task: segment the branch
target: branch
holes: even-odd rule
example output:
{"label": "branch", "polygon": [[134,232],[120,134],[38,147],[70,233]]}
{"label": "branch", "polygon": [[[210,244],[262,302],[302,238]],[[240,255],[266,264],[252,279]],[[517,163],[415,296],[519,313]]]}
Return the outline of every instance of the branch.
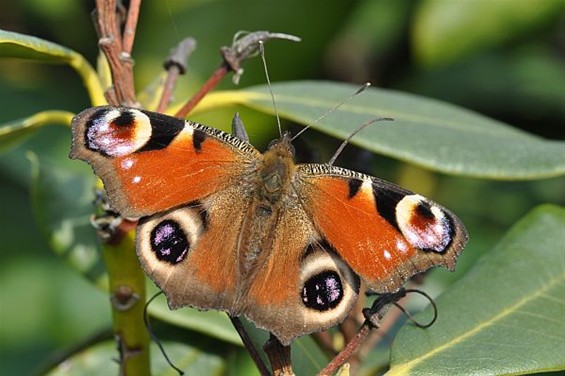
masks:
{"label": "branch", "polygon": [[97,30],[99,34],[99,46],[107,58],[112,76],[113,86],[112,93],[107,93],[107,98],[110,104],[134,107],[138,107],[135,95],[133,76],[133,61],[130,54],[133,43],[136,22],[139,9],[135,10],[130,9],[134,6],[139,6],[139,1],[132,1],[128,14],[126,46],[129,50],[124,49],[124,43],[120,29],[120,23],[117,17],[117,7],[116,0],[96,0],[97,12]]}
{"label": "branch", "polygon": [[270,337],[267,341],[263,347],[270,361],[273,372],[273,376],[295,376],[291,364],[291,346],[285,346],[272,334],[270,334]]}

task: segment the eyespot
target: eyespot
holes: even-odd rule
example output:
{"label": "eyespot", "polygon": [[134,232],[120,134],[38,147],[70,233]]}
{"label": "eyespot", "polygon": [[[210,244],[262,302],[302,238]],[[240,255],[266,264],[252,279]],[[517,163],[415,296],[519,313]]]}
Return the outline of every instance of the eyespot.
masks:
{"label": "eyespot", "polygon": [[155,255],[159,260],[174,264],[181,262],[186,256],[190,247],[190,243],[185,233],[182,229],[179,223],[169,219],[162,221],[155,226],[151,232],[150,237],[150,242],[151,248]]}
{"label": "eyespot", "polygon": [[194,202],[186,206],[170,210],[167,212],[149,217],[142,218],[139,222],[137,230],[137,249],[138,255],[143,266],[150,271],[159,268],[159,263],[167,263],[173,265],[179,264],[188,257],[190,251],[196,244],[201,235],[207,229],[208,212],[201,203]]}
{"label": "eyespot", "polygon": [[117,157],[127,155],[132,153],[143,147],[151,138],[152,130],[150,119],[145,114],[138,110],[121,108],[123,109],[105,109],[94,114],[90,120],[86,123],[85,137],[86,147],[91,150],[96,151],[108,156]]}
{"label": "eyespot", "polygon": [[454,235],[453,225],[448,215],[442,209],[418,195],[408,195],[399,201],[396,207],[396,219],[401,232],[413,247],[426,251],[430,251],[440,253],[444,252],[450,245]]}
{"label": "eyespot", "polygon": [[305,251],[301,262],[300,287],[299,298],[304,308],[303,318],[307,325],[315,326],[321,329],[330,327],[342,321],[355,303],[359,289],[359,278],[337,254],[327,242],[317,242],[310,245]]}
{"label": "eyespot", "polygon": [[306,281],[304,284],[302,292],[302,300],[305,306],[314,310],[323,311],[329,310],[335,308],[340,303],[344,296],[344,292],[340,277],[338,273],[334,271],[329,270],[315,275]]}

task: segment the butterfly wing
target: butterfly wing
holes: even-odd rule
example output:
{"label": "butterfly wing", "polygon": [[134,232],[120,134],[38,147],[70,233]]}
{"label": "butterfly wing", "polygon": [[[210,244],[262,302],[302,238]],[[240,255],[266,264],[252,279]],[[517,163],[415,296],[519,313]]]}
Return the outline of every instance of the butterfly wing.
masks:
{"label": "butterfly wing", "polygon": [[104,183],[112,207],[126,217],[140,217],[155,214],[205,197],[237,182],[242,174],[253,169],[260,153],[249,144],[224,132],[195,123],[156,113],[127,108],[107,107],[89,108],[76,116],[72,123],[73,145],[69,156],[87,161]]}
{"label": "butterfly wing", "polygon": [[339,255],[367,284],[370,289],[379,292],[392,292],[398,290],[407,279],[434,266],[442,266],[453,270],[457,258],[467,241],[467,232],[460,220],[448,210],[429,200],[388,182],[362,174],[330,165],[307,164],[299,165],[294,185],[302,201],[303,206],[317,229],[326,241],[334,247]]}
{"label": "butterfly wing", "polygon": [[146,272],[167,295],[169,306],[174,309],[184,306],[190,306],[202,309],[214,309],[227,311],[233,315],[239,315],[238,298],[244,286],[244,276],[240,272],[238,245],[245,215],[251,199],[238,186],[231,186],[204,199],[163,213],[141,219],[137,229],[136,248],[141,263]]}
{"label": "butterfly wing", "polygon": [[75,117],[72,124],[73,142],[71,157],[87,161],[102,180],[113,208],[126,217],[141,217],[137,230],[136,247],[141,263],[147,273],[167,295],[171,307],[176,308],[184,305],[232,311],[240,286],[236,249],[243,218],[250,201],[249,192],[242,189],[241,181],[254,172],[260,153],[247,143],[224,132],[198,124],[156,113],[127,108],[98,107],[86,110]]}

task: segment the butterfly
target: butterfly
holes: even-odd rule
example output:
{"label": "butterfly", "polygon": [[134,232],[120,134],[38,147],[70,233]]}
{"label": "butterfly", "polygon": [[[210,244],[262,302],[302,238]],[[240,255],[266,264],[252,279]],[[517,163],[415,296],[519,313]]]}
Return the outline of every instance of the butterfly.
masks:
{"label": "butterfly", "polygon": [[286,346],[296,337],[326,329],[343,321],[357,300],[362,280],[371,291],[383,293],[397,291],[407,279],[434,266],[442,266],[452,270],[467,241],[467,232],[461,221],[451,212],[430,200],[383,180],[329,164],[298,164],[294,162],[294,150],[288,133],[275,140],[263,154],[243,139],[211,127],[157,113],[128,108],[106,106],[86,109],[72,120],[72,149],[69,157],[87,161],[104,183],[111,206],[123,216],[139,218],[136,236],[136,247],[140,262],[148,276],[165,292],[171,309],[189,306],[204,310],[222,310],[233,316],[245,316],[257,326],[274,334]]}

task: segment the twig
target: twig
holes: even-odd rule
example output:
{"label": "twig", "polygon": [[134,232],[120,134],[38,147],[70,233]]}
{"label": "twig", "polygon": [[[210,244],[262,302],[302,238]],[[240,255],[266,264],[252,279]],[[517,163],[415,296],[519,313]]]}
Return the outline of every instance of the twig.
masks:
{"label": "twig", "polygon": [[218,85],[218,84],[225,76],[229,72],[229,68],[225,65],[219,67],[201,87],[197,93],[193,95],[193,97],[189,99],[181,109],[176,112],[175,116],[179,118],[185,118],[188,114],[202,99],[206,94]]}
{"label": "twig", "polygon": [[185,38],[174,48],[171,51],[164,63],[164,68],[167,69],[167,75],[160,101],[156,110],[158,112],[164,112],[170,101],[174,87],[179,76],[186,73],[188,65],[187,60],[196,47],[196,41],[192,38]]}
{"label": "twig", "polygon": [[83,339],[79,342],[67,348],[53,352],[45,360],[40,362],[30,374],[45,375],[53,371],[56,367],[61,365],[65,361],[97,344],[113,339],[113,333],[110,327],[106,327]]}
{"label": "twig", "polygon": [[333,358],[331,362],[326,365],[326,367],[320,371],[318,375],[321,376],[331,375],[336,372],[339,367],[345,363],[350,356],[356,352],[372,329],[370,323],[369,325],[366,321],[354,337],[348,342],[346,346],[338,355]]}
{"label": "twig", "polygon": [[135,37],[136,28],[138,20],[140,6],[141,0],[130,0],[129,7],[125,24],[123,32],[123,42],[122,53],[127,55],[128,58],[131,58],[131,54]]}
{"label": "twig", "polygon": [[228,315],[234,327],[238,333],[244,345],[258,369],[261,375],[262,376],[270,376],[270,373],[260,356],[252,341],[248,335],[239,318],[234,316]]}
{"label": "twig", "polygon": [[244,60],[254,55],[258,50],[260,41],[265,42],[272,39],[282,39],[294,41],[300,41],[300,38],[291,35],[280,33],[273,33],[266,31],[257,31],[246,35],[240,38],[241,33],[236,33],[232,46],[228,47],[222,47],[220,51],[223,59],[221,66],[217,68],[206,82],[194,96],[187,101],[183,106],[174,116],[184,119],[188,114],[202,99],[208,92],[215,88],[222,79],[231,71],[235,72],[234,79],[234,83],[237,83],[243,72],[241,66]]}
{"label": "twig", "polygon": [[402,289],[393,293],[384,294],[375,300],[371,308],[364,309],[363,312],[366,318],[356,335],[351,339],[340,353],[332,359],[333,360],[320,371],[319,376],[331,375],[337,371],[350,357],[357,353],[363,344],[366,338],[370,333],[373,328],[378,328],[380,325],[378,321],[382,318],[390,306],[405,296],[406,290]]}

